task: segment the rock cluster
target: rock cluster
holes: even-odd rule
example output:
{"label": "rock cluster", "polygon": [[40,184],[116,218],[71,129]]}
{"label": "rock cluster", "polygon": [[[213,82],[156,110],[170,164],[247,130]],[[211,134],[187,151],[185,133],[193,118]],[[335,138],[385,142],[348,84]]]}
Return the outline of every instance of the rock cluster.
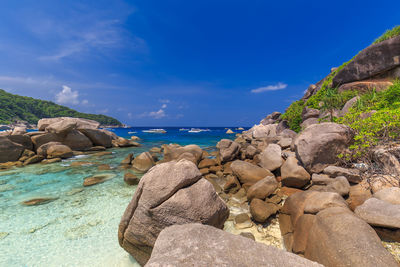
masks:
{"label": "rock cluster", "polygon": [[52,160],[68,158],[73,156],[75,151],[96,151],[103,150],[107,148],[115,147],[138,146],[139,144],[130,140],[118,137],[110,131],[99,129],[100,124],[95,121],[85,119],[64,117],[58,118],[48,118],[39,120],[38,125],[38,131],[28,133],[24,127],[16,127],[10,132],[3,133],[0,137],[0,168],[7,168],[13,166],[18,166],[31,164],[39,162],[45,159],[54,159]]}

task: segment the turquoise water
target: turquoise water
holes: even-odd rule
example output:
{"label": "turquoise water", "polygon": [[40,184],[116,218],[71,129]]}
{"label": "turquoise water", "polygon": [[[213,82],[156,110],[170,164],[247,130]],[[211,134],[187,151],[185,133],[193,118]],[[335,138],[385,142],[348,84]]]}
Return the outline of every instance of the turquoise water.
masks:
{"label": "turquoise water", "polygon": [[[234,138],[234,135],[227,135],[225,128],[210,128],[210,131],[198,133],[181,132],[178,128],[165,128],[166,134],[143,133],[144,128],[114,129],[117,135],[125,137],[135,135],[140,137],[141,147],[134,148],[110,149],[112,155],[98,156],[94,155],[86,156],[80,156],[57,163],[46,165],[38,164],[0,172],[0,266],[136,266],[135,260],[119,247],[117,236],[117,230],[120,219],[125,209],[132,197],[136,187],[126,185],[123,181],[124,170],[120,168],[119,163],[130,153],[138,154],[149,149],[154,146],[159,146],[166,143],[197,144],[206,149],[215,146],[218,141],[223,138]],[[87,188],[82,185],[84,178],[99,174],[107,174],[109,179],[102,183]],[[47,204],[35,206],[25,206],[20,202],[39,197],[47,197],[55,199]],[[97,169],[100,164],[108,164],[112,169],[106,171]],[[70,166],[74,162],[85,162],[83,166]]]}

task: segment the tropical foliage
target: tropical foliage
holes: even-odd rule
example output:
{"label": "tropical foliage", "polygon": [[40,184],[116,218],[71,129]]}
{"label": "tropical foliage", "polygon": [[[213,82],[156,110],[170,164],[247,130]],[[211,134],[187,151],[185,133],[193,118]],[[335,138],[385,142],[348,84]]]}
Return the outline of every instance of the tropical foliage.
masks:
{"label": "tropical foliage", "polygon": [[372,147],[382,143],[386,143],[398,139],[400,136],[400,81],[395,81],[393,85],[386,90],[381,92],[372,91],[361,96],[356,103],[344,117],[339,119],[338,122],[348,125],[356,132],[354,144],[348,148],[351,150],[347,153],[340,156],[345,157],[346,160],[353,160],[362,157],[368,157]]}
{"label": "tropical foliage", "polygon": [[97,121],[104,125],[121,125],[121,122],[109,116],[92,114],[82,113],[64,106],[58,105],[52,102],[12,94],[0,89],[0,123],[4,124],[8,124],[18,120],[28,121],[30,123],[37,123],[38,119],[44,118],[59,117],[64,116],[85,118]]}

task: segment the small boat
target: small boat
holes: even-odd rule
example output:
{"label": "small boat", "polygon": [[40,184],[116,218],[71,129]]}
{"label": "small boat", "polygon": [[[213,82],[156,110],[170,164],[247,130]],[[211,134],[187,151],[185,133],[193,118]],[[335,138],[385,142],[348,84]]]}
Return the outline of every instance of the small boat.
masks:
{"label": "small boat", "polygon": [[182,129],[179,129],[179,131],[189,131],[189,129],[184,128],[180,128]]}
{"label": "small boat", "polygon": [[201,129],[196,128],[192,128],[187,132],[192,133],[198,133],[204,131]]}
{"label": "small boat", "polygon": [[165,133],[167,132],[163,129],[150,129],[148,130],[142,130],[142,132],[149,133]]}

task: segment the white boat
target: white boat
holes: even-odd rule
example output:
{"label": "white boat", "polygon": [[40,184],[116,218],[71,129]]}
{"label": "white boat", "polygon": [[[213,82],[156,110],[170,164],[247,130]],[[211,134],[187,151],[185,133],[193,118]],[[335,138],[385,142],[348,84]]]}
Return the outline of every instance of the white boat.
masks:
{"label": "white boat", "polygon": [[204,131],[201,129],[196,128],[192,128],[187,132],[192,133],[198,133]]}
{"label": "white boat", "polygon": [[179,131],[189,131],[189,129],[184,128],[180,128],[182,129],[179,129]]}
{"label": "white boat", "polygon": [[149,133],[165,133],[167,132],[163,129],[150,129],[148,130],[142,130],[142,132]]}

